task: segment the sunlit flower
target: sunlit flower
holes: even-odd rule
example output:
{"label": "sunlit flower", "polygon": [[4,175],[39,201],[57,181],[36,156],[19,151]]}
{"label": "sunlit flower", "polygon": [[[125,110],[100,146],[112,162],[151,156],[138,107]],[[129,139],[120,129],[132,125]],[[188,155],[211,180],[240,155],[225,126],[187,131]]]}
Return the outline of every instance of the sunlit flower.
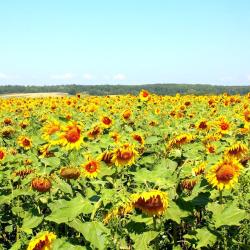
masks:
{"label": "sunlit flower", "polygon": [[227,189],[232,188],[234,184],[238,182],[238,177],[240,174],[241,169],[243,168],[241,164],[235,159],[233,158],[228,158],[230,159],[225,159],[221,161],[212,167],[209,171],[207,175],[207,179],[210,184],[220,190],[225,189],[223,188]]}
{"label": "sunlit flower", "polygon": [[18,138],[18,142],[21,147],[27,150],[31,148],[32,146],[32,141],[29,137],[25,136],[21,136]]}
{"label": "sunlit flower", "polygon": [[130,166],[135,163],[135,159],[138,155],[138,153],[135,149],[133,145],[126,143],[114,150],[113,154],[112,161],[116,166]]}
{"label": "sunlit flower", "polygon": [[64,146],[66,150],[76,149],[79,150],[82,143],[83,143],[82,128],[81,126],[76,123],[78,122],[69,122],[69,124],[68,124],[62,128],[63,132],[60,134],[60,138],[59,143],[63,146]]}
{"label": "sunlit flower", "polygon": [[42,129],[43,133],[42,137],[46,140],[48,141],[51,140],[51,136],[57,132],[59,132],[61,127],[59,122],[55,120],[47,122],[43,128]]}
{"label": "sunlit flower", "polygon": [[30,241],[28,246],[27,250],[51,250],[52,248],[52,242],[56,239],[56,235],[52,232],[45,231],[47,232],[40,232],[35,238]]}
{"label": "sunlit flower", "polygon": [[164,213],[166,210],[168,206],[168,198],[167,193],[161,191],[155,190],[150,190],[152,191],[145,192],[138,194],[134,194],[131,196],[131,200],[134,207],[140,210],[147,215],[152,216],[158,216]]}
{"label": "sunlit flower", "polygon": [[94,160],[88,159],[90,160],[86,163],[81,165],[83,173],[84,176],[86,177],[93,178],[97,177],[97,175],[100,170],[100,162],[96,160]]}
{"label": "sunlit flower", "polygon": [[0,161],[1,161],[5,158],[6,154],[6,152],[5,148],[1,147],[0,150]]}
{"label": "sunlit flower", "polygon": [[215,153],[216,147],[216,146],[210,143],[207,143],[209,144],[205,144],[207,145],[205,146],[208,153],[211,154]]}
{"label": "sunlit flower", "polygon": [[223,134],[229,133],[228,132],[230,128],[230,124],[227,120],[223,119],[221,119],[218,123],[219,128],[219,132]]}
{"label": "sunlit flower", "polygon": [[195,138],[190,134],[183,133],[185,134],[181,134],[175,137],[171,140],[170,141],[168,144],[168,147],[172,148],[173,147],[177,146],[177,147],[190,142]]}
{"label": "sunlit flower", "polygon": [[150,95],[148,91],[144,90],[141,90],[139,94],[139,97],[141,101],[145,101],[144,102],[149,100],[150,99]]}
{"label": "sunlit flower", "polygon": [[125,110],[122,114],[122,118],[126,121],[131,117],[132,111],[130,110]]}
{"label": "sunlit flower", "polygon": [[139,144],[144,145],[144,141],[145,143],[144,139],[141,134],[137,133],[133,133],[135,134],[132,134],[132,138],[139,143]]}
{"label": "sunlit flower", "polygon": [[100,158],[101,159],[99,160],[104,162],[109,166],[113,164],[112,161],[113,156],[114,154],[113,152],[105,151],[101,154]]}
{"label": "sunlit flower", "polygon": [[113,121],[110,117],[106,116],[102,116],[101,120],[102,124],[105,128],[110,128],[112,126],[113,122]]}
{"label": "sunlit flower", "polygon": [[99,135],[102,133],[102,129],[97,125],[95,125],[90,131],[89,130],[87,134],[88,138],[92,139],[96,139],[98,136]]}
{"label": "sunlit flower", "polygon": [[195,178],[187,178],[181,181],[181,185],[182,189],[186,189],[187,190],[192,191],[192,190],[197,183],[197,179]]}
{"label": "sunlit flower", "polygon": [[202,175],[205,171],[205,167],[206,165],[207,164],[203,163],[198,166],[192,169],[192,171],[193,175],[198,176],[198,175]]}
{"label": "sunlit flower", "polygon": [[238,142],[236,143],[227,149],[226,150],[225,155],[230,157],[234,157],[238,159],[240,159],[245,156],[248,152],[248,147],[240,142]]}

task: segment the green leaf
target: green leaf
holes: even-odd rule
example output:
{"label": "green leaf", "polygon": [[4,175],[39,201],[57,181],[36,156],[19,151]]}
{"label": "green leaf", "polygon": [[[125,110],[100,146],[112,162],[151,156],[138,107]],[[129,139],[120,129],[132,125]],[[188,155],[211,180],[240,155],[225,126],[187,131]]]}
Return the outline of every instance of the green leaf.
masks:
{"label": "green leaf", "polygon": [[176,222],[178,224],[182,223],[181,222],[181,218],[183,218],[189,216],[190,214],[189,212],[180,208],[175,202],[171,201],[164,216],[167,219],[169,219]]}
{"label": "green leaf", "polygon": [[83,223],[78,219],[76,219],[66,224],[73,228],[77,231],[81,233],[87,241],[91,243],[92,246],[98,249],[103,250],[101,249],[106,249],[106,246],[108,242],[107,236],[109,233],[109,229],[106,228],[103,224],[103,223],[95,221]]}
{"label": "green leaf", "polygon": [[53,186],[54,187],[59,189],[65,193],[69,193],[69,194],[73,195],[72,189],[70,185],[56,175],[54,175],[53,178],[54,181]]}
{"label": "green leaf", "polygon": [[47,166],[49,166],[53,168],[56,168],[60,166],[60,159],[56,157],[52,157],[48,158],[45,158],[41,159],[41,162],[45,164]]}
{"label": "green leaf", "polygon": [[146,144],[155,144],[159,142],[162,138],[161,138],[157,136],[150,136],[146,138],[145,143]]}
{"label": "green leaf", "polygon": [[196,247],[198,248],[210,246],[211,247],[213,246],[217,239],[216,235],[215,235],[212,233],[206,228],[199,228],[201,229],[196,229],[197,235],[196,233],[196,237],[198,241],[198,243]]}
{"label": "green leaf", "polygon": [[91,213],[93,209],[93,205],[91,204],[89,200],[85,199],[80,195],[77,196],[69,201],[62,199],[56,201],[48,205],[52,212],[50,215],[45,218],[46,220],[55,222],[59,224],[68,222],[76,218],[79,214],[83,213],[85,214],[89,214]]}
{"label": "green leaf", "polygon": [[87,248],[83,246],[75,245],[69,243],[66,238],[58,238],[60,239],[55,239],[52,244],[52,249],[55,250],[83,250],[87,249]]}
{"label": "green leaf", "polygon": [[149,232],[145,232],[141,234],[131,234],[131,237],[134,242],[134,249],[146,250],[151,249],[152,249],[149,245],[151,241],[155,239],[159,233],[160,232],[150,231]]}
{"label": "green leaf", "polygon": [[235,203],[223,204],[217,204],[213,203],[208,205],[207,209],[213,213],[212,219],[214,223],[216,228],[217,228],[224,225],[232,226],[230,225],[241,225],[240,221],[247,218],[247,215],[245,211],[241,209],[239,209]]}
{"label": "green leaf", "polygon": [[24,217],[22,227],[22,229],[31,229],[37,227],[43,220],[43,216],[36,216],[29,213],[27,217]]}

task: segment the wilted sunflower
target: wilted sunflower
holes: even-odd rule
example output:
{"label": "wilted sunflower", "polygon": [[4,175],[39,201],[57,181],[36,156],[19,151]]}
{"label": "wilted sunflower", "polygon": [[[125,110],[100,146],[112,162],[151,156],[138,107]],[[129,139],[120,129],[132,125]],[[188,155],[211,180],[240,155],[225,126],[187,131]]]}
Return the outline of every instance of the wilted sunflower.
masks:
{"label": "wilted sunflower", "polygon": [[234,158],[240,159],[245,156],[247,155],[248,151],[248,147],[245,145],[239,142],[237,142],[237,143],[228,148],[225,153],[225,156],[232,157],[236,157]]}
{"label": "wilted sunflower", "polygon": [[119,205],[109,211],[105,216],[103,220],[104,225],[105,224],[109,223],[110,220],[116,217],[122,217],[129,213],[134,209],[133,205],[129,202],[128,203]]}
{"label": "wilted sunflower", "polygon": [[32,146],[32,141],[29,137],[25,136],[20,136],[18,139],[18,144],[23,148],[27,150],[31,148]]}
{"label": "wilted sunflower", "polygon": [[82,127],[76,122],[69,122],[69,124],[68,124],[62,128],[62,134],[61,132],[59,138],[60,136],[59,144],[60,144],[65,147],[66,150],[70,150],[75,148],[75,149],[79,150],[81,145],[83,141],[82,131]]}
{"label": "wilted sunflower", "polygon": [[207,175],[207,179],[210,184],[220,190],[232,188],[234,184],[238,182],[238,177],[240,174],[241,169],[243,168],[241,164],[235,159],[233,158],[228,158],[230,159],[225,159],[221,161],[215,165],[211,168]]}
{"label": "wilted sunflower", "polygon": [[51,246],[53,241],[56,239],[56,235],[54,233],[46,231],[47,232],[40,232],[35,238],[30,241],[28,246],[27,250],[51,250],[52,248]]}
{"label": "wilted sunflower", "polygon": [[144,141],[145,143],[143,136],[142,135],[138,133],[134,133],[133,135],[132,133],[132,138],[139,143],[139,144],[144,145]]}
{"label": "wilted sunflower", "polygon": [[92,139],[96,139],[98,136],[98,135],[102,133],[102,129],[97,125],[95,125],[90,131],[89,130],[87,134],[88,138]]}
{"label": "wilted sunflower", "polygon": [[90,160],[86,163],[81,165],[83,171],[83,175],[86,177],[93,178],[97,177],[97,175],[100,170],[100,162],[98,160],[88,159]]}
{"label": "wilted sunflower", "polygon": [[113,164],[112,161],[113,156],[113,152],[105,151],[100,155],[99,160],[104,162],[109,166]]}
{"label": "wilted sunflower", "polygon": [[161,191],[155,190],[151,190],[151,191],[140,193],[142,194],[134,194],[131,196],[131,200],[134,207],[141,210],[141,211],[147,215],[152,216],[158,216],[164,213],[166,210],[168,206],[168,198],[167,193]]}
{"label": "wilted sunflower", "polygon": [[138,153],[135,149],[133,145],[126,143],[120,147],[114,150],[113,154],[112,161],[116,166],[130,166],[135,163],[135,159],[138,155]]}

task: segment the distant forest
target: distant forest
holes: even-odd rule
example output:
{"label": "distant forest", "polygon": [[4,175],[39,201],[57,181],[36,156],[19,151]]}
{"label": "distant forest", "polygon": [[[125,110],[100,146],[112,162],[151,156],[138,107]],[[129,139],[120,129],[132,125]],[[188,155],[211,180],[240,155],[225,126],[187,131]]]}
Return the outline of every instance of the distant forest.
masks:
{"label": "distant forest", "polygon": [[17,93],[23,93],[56,92],[63,92],[68,93],[72,95],[83,92],[90,95],[99,95],[97,96],[107,95],[130,94],[137,95],[142,88],[156,94],[163,95],[174,95],[177,93],[183,94],[206,95],[219,94],[223,93],[234,94],[239,94],[243,95],[250,92],[250,86],[219,86],[203,84],[159,84],[137,85],[73,85],[66,85],[44,86],[24,86],[16,85],[0,86],[0,94]]}

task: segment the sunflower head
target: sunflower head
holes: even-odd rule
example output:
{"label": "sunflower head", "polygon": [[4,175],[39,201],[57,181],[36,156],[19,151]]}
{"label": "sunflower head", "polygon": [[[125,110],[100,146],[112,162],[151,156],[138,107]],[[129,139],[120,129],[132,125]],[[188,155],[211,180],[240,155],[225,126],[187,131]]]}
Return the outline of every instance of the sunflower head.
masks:
{"label": "sunflower head", "polygon": [[90,159],[89,159],[87,163],[81,165],[83,173],[83,175],[86,177],[93,178],[97,177],[97,175],[100,170],[100,162],[98,160]]}
{"label": "sunflower head", "polygon": [[60,123],[58,121],[54,120],[52,121],[48,121],[42,129],[42,133],[43,133],[42,137],[46,140],[50,140],[52,135],[60,131],[61,127]]}
{"label": "sunflower head", "polygon": [[122,118],[126,121],[131,117],[132,113],[133,112],[129,109],[125,110],[122,114]]}
{"label": "sunflower head", "polygon": [[51,183],[49,179],[44,177],[37,177],[32,180],[32,188],[40,192],[45,192],[49,191],[51,187]]}
{"label": "sunflower head", "polygon": [[18,139],[18,144],[23,148],[27,150],[31,148],[32,146],[32,141],[29,137],[25,136],[20,136]]}
{"label": "sunflower head", "polygon": [[169,148],[178,147],[184,144],[191,142],[194,138],[191,134],[182,133],[184,134],[181,134],[175,137],[171,140],[170,141],[168,145]]}
{"label": "sunflower head", "polygon": [[203,163],[198,166],[192,169],[193,176],[194,175],[196,176],[204,174],[205,170],[205,168],[206,164],[204,163]]}
{"label": "sunflower head", "polygon": [[145,102],[149,100],[150,100],[150,96],[149,92],[145,90],[141,90],[139,94],[139,97],[141,101]]}
{"label": "sunflower head", "polygon": [[0,150],[0,161],[1,161],[5,158],[6,154],[6,152],[5,148],[1,147]]}
{"label": "sunflower head", "polygon": [[94,126],[87,134],[88,138],[92,139],[96,139],[98,136],[99,135],[101,134],[102,130],[98,125]]}
{"label": "sunflower head", "polygon": [[168,206],[168,197],[166,193],[161,191],[155,190],[151,190],[151,191],[138,194],[133,194],[131,197],[132,205],[136,208],[140,210],[147,215],[152,216],[158,216],[164,213],[166,210]]}
{"label": "sunflower head", "polygon": [[112,126],[113,122],[113,121],[110,117],[106,116],[102,116],[101,118],[101,122],[104,128],[110,128]]}
{"label": "sunflower head", "polygon": [[52,249],[51,244],[52,246],[52,242],[56,239],[56,235],[54,233],[45,231],[47,232],[42,232],[29,242],[29,244],[27,250],[48,250]]}
{"label": "sunflower head", "polygon": [[137,133],[133,133],[135,134],[132,134],[132,138],[139,143],[139,144],[144,145],[144,139],[141,134]]}
{"label": "sunflower head", "polygon": [[232,188],[234,184],[238,182],[238,177],[240,174],[241,169],[243,168],[242,166],[236,159],[232,158],[228,158],[221,161],[212,167],[207,174],[207,179],[210,184],[220,190]]}
{"label": "sunflower head", "polygon": [[240,142],[237,142],[226,150],[225,155],[228,157],[234,157],[238,159],[240,159],[247,155],[248,151],[248,147]]}
{"label": "sunflower head", "polygon": [[192,191],[192,190],[197,183],[197,179],[195,178],[187,178],[181,181],[181,186],[183,190],[185,190]]}
{"label": "sunflower head", "polygon": [[77,179],[80,175],[80,170],[78,168],[74,167],[64,167],[60,169],[60,174],[63,178],[68,179]]}
{"label": "sunflower head", "polygon": [[130,166],[135,163],[135,159],[138,155],[138,153],[135,149],[133,145],[126,143],[114,150],[113,155],[112,162],[117,166]]}
{"label": "sunflower head", "polygon": [[100,161],[104,162],[109,166],[113,164],[112,161],[113,156],[113,152],[105,151],[101,154],[100,159]]}

